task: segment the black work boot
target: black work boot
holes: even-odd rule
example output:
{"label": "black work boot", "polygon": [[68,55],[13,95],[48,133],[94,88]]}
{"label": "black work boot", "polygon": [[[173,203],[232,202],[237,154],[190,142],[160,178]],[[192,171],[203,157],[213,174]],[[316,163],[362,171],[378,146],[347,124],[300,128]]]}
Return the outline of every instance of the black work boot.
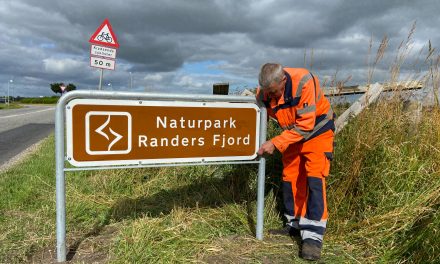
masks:
{"label": "black work boot", "polygon": [[299,230],[288,225],[285,226],[285,227],[278,229],[272,229],[268,231],[269,234],[274,235],[278,235],[294,237],[300,237],[300,232]]}
{"label": "black work boot", "polygon": [[322,244],[318,241],[311,239],[304,239],[302,245],[301,256],[303,259],[310,260],[316,260],[320,259],[321,253]]}

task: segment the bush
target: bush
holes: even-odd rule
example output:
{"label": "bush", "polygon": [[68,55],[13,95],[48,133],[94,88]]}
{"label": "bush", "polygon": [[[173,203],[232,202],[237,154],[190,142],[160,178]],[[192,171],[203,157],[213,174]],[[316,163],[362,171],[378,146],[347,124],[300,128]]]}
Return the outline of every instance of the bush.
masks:
{"label": "bush", "polygon": [[20,99],[20,103],[27,104],[56,104],[58,101],[59,97],[57,96],[53,96],[49,97],[33,98],[24,98]]}

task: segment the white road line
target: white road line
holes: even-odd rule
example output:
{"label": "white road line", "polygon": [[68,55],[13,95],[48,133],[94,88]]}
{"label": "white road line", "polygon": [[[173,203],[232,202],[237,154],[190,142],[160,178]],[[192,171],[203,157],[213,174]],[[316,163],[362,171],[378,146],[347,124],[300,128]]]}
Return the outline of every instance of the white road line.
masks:
{"label": "white road line", "polygon": [[32,112],[25,113],[23,114],[19,114],[7,116],[0,117],[0,119],[2,119],[14,117],[26,115],[31,114],[47,111],[51,110],[55,110],[55,108],[48,108],[50,109],[45,109]]}

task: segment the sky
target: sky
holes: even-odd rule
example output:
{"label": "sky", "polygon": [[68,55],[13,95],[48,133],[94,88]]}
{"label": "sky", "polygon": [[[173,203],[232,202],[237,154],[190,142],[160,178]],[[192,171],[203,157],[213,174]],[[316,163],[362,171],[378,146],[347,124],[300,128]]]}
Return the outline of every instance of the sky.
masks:
{"label": "sky", "polygon": [[[401,61],[400,78],[418,78],[426,72],[429,61],[425,61],[430,43],[432,48],[439,47],[440,1],[434,0],[407,1],[385,0],[357,1],[340,0],[324,1],[264,0],[260,1],[244,0],[127,0],[123,1],[109,0],[69,0],[0,0],[0,96],[4,96],[9,88],[12,96],[41,96],[54,95],[49,84],[55,82],[72,83],[82,90],[98,89],[100,70],[90,66],[90,38],[105,19],[109,20],[120,46],[117,50],[115,71],[104,70],[103,90],[125,91],[204,94],[211,94],[213,83],[228,82],[230,93],[256,87],[260,66],[267,62],[278,62],[287,67],[306,67],[318,76],[322,84],[329,86],[338,81],[345,81],[346,85],[365,84],[381,41],[385,36],[388,40],[385,55],[374,67],[373,81],[385,81],[390,79],[390,66],[397,60]],[[413,35],[408,39],[409,33],[414,26]]]}

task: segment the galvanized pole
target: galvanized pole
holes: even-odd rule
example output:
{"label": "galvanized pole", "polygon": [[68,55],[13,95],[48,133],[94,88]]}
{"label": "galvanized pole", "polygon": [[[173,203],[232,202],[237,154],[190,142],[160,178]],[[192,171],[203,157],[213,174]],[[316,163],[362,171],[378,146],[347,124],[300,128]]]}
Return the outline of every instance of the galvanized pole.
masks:
{"label": "galvanized pole", "polygon": [[100,74],[99,85],[98,90],[102,90],[102,86],[103,74],[103,69],[100,69]]}
{"label": "galvanized pole", "polygon": [[61,97],[58,103],[56,108],[55,125],[55,139],[56,173],[56,227],[57,247],[56,245],[57,253],[57,261],[62,262],[66,261],[66,226],[65,221],[66,217],[65,206],[65,183],[64,160],[64,127],[65,100],[67,93]]}
{"label": "galvanized pole", "polygon": [[10,102],[10,98],[9,100],[10,95],[9,90],[10,92],[10,83],[13,81],[11,80],[8,81],[7,97],[7,105],[9,106]]}
{"label": "galvanized pole", "polygon": [[[256,237],[259,241],[263,239],[264,211],[264,199],[265,177],[265,172],[266,160],[264,157],[260,157],[258,173],[257,199],[257,216]],[[260,146],[266,141],[267,127],[267,112],[265,107],[261,107],[260,120]]]}

